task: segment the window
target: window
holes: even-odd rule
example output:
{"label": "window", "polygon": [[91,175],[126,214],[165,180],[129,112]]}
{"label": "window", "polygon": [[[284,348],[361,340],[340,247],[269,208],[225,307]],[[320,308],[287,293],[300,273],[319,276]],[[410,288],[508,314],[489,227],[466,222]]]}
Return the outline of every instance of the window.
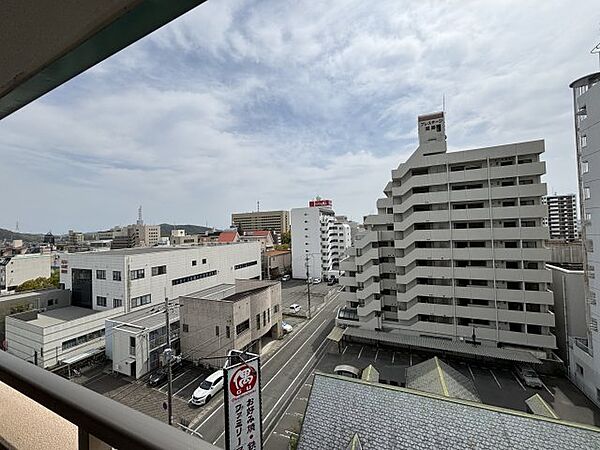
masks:
{"label": "window", "polygon": [[537,242],[535,241],[523,241],[522,243],[522,247],[525,248],[537,248]]}
{"label": "window", "polygon": [[137,279],[141,279],[145,277],[145,270],[143,269],[138,269],[136,270],[132,270],[131,273],[131,277],[129,277],[133,280]]}
{"label": "window", "polygon": [[166,274],[166,265],[164,265],[160,266],[152,267],[152,276],[156,276],[164,274]]}
{"label": "window", "polygon": [[205,258],[202,259],[202,264],[206,264],[207,263],[207,259]]}
{"label": "window", "polygon": [[131,298],[131,307],[133,308],[137,307],[151,303],[151,294],[147,294],[137,297]]}
{"label": "window", "polygon": [[104,307],[108,306],[107,305],[107,298],[102,296],[97,296],[97,306]]}
{"label": "window", "polygon": [[260,330],[260,314],[257,314],[256,317],[256,329],[259,330]]}
{"label": "window", "polygon": [[62,350],[64,351],[82,344],[96,339],[101,338],[105,335],[105,328],[99,330],[79,336],[62,342]]}
{"label": "window", "polygon": [[267,322],[270,323],[271,321],[271,317],[270,319],[271,312],[270,308],[268,308],[267,313]]}
{"label": "window", "polygon": [[114,298],[113,299],[113,308],[121,307],[122,305],[122,299]]}
{"label": "window", "polygon": [[236,326],[236,335],[238,335],[238,336],[250,328],[250,322],[249,320],[245,320],[245,321],[237,325]]}
{"label": "window", "polygon": [[220,332],[218,324],[216,327],[215,325],[215,335],[218,336],[219,336]]}
{"label": "window", "polygon": [[586,161],[582,161],[581,165],[581,169],[582,173],[588,173],[589,171],[589,163]]}
{"label": "window", "polygon": [[274,305],[274,312],[275,314],[279,312],[279,305]]}
{"label": "window", "polygon": [[535,227],[536,225],[535,220],[521,220],[521,226],[524,227]]}
{"label": "window", "polygon": [[226,326],[226,338],[228,338],[228,340],[231,336],[230,327],[228,326]]}
{"label": "window", "polygon": [[581,376],[585,375],[584,374],[584,370],[582,366],[576,363],[577,371],[577,373]]}
{"label": "window", "polygon": [[54,299],[49,299],[47,303],[47,306],[51,306],[54,305],[55,301]]}
{"label": "window", "polygon": [[591,197],[591,192],[589,187],[584,187],[584,198],[586,199],[590,199]]}
{"label": "window", "polygon": [[509,269],[518,269],[519,267],[519,263],[516,261],[506,261],[506,268]]}
{"label": "window", "polygon": [[[244,268],[256,265],[258,264],[258,261],[256,260],[254,261],[248,262],[235,265],[234,268],[234,270],[238,270]],[[308,243],[305,244],[308,245]]]}
{"label": "window", "polygon": [[121,272],[119,271],[113,271],[113,281],[121,281]]}
{"label": "window", "polygon": [[581,135],[580,140],[580,146],[582,147],[586,147],[587,145],[587,136],[585,135]]}
{"label": "window", "polygon": [[99,279],[105,280],[106,278],[106,271],[104,270],[96,270],[96,278]]}
{"label": "window", "polygon": [[186,333],[189,332],[189,325],[187,324],[182,324],[182,331]]}
{"label": "window", "polygon": [[191,264],[192,266],[196,266],[197,264],[197,260],[192,260]]}
{"label": "window", "polygon": [[189,282],[209,277],[214,276],[217,274],[217,270],[212,270],[214,271],[210,271],[198,274],[180,278],[171,281],[173,286],[180,284]]}

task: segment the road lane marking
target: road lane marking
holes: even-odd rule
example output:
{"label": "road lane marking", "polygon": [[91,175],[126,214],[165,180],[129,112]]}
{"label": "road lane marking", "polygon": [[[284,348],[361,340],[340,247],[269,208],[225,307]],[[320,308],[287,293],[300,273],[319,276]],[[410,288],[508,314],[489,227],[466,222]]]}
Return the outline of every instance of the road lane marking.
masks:
{"label": "road lane marking", "polygon": [[379,349],[377,349],[376,354],[374,360],[376,363],[378,355],[379,351]]}
{"label": "road lane marking", "polygon": [[525,386],[524,386],[520,380],[514,372],[510,372],[512,373],[514,378],[516,379],[518,383],[522,388],[524,390],[526,390]]}
{"label": "road lane marking", "polygon": [[394,364],[395,358],[395,352],[393,352],[392,359],[392,364]]}
{"label": "road lane marking", "polygon": [[475,377],[471,368],[470,365],[467,364],[467,366],[471,375],[471,376],[473,379],[474,381],[475,379]]}
{"label": "road lane marking", "polygon": [[177,394],[185,389],[190,385],[196,381],[200,378],[204,376],[202,373],[201,375],[195,378],[183,387],[173,394],[173,395],[177,395]]}
{"label": "road lane marking", "polygon": [[490,368],[489,370],[499,388],[502,389],[502,387],[499,381],[494,373]]}
{"label": "road lane marking", "polygon": [[409,365],[411,366],[414,364],[412,364],[413,362],[412,357],[412,353],[409,353],[409,359],[410,357],[409,361]]}
{"label": "road lane marking", "polygon": [[357,357],[359,359],[360,359],[364,346],[361,346],[361,348]]}

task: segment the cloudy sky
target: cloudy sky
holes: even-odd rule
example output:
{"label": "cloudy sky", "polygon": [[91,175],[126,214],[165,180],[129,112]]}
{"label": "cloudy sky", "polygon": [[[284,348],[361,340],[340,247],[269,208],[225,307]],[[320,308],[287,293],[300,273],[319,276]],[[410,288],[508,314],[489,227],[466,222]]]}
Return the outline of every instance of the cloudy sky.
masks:
{"label": "cloudy sky", "polygon": [[600,11],[595,0],[389,1],[210,0],[203,5],[0,122],[0,174],[3,190],[0,227],[14,229],[17,218],[22,231],[63,232],[70,228],[87,231],[134,222],[139,203],[143,205],[146,222],[191,223],[228,226],[231,212],[254,210],[259,199],[262,210],[302,207],[315,195],[333,199],[336,212],[357,219],[375,211],[374,206],[393,169],[416,147],[416,115],[441,109],[443,94],[446,99],[448,145],[454,150],[526,140],[545,138],[549,192],[576,192],[575,159],[570,81],[598,69],[598,60],[588,52],[600,39]]}

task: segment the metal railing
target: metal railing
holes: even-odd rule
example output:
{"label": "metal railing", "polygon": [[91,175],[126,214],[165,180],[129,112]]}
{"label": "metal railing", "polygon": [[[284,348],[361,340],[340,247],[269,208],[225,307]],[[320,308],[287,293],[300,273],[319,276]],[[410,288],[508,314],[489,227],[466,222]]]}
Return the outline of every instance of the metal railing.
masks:
{"label": "metal railing", "polygon": [[[217,447],[115,401],[45,370],[35,366],[0,350],[0,381],[18,391],[43,407],[52,411],[78,427],[78,449],[88,449],[94,437],[114,448],[125,449],[176,449],[216,450]],[[22,432],[27,433],[27,426],[23,423]]]}
{"label": "metal railing", "polygon": [[593,352],[592,351],[587,345],[587,339],[579,338],[575,337],[574,340],[577,347],[586,353],[591,356],[593,356]]}

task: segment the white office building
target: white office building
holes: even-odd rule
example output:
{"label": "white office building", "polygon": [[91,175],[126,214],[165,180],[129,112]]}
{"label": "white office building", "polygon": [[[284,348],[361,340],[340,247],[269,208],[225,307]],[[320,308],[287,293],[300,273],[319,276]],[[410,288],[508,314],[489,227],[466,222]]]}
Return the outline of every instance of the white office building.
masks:
{"label": "white office building", "polygon": [[570,85],[573,91],[576,147],[580,204],[580,215],[582,223],[582,240],[584,248],[583,257],[584,281],[586,288],[585,314],[587,325],[587,335],[571,338],[569,344],[569,377],[590,399],[600,406],[600,335],[599,331],[600,313],[600,279],[595,276],[597,266],[600,274],[600,259],[598,255],[600,250],[600,71],[578,79]]}
{"label": "white office building", "polygon": [[419,148],[392,172],[392,178],[384,190],[385,197],[377,201],[378,214],[365,217],[366,231],[348,251],[349,256],[339,264],[345,273],[341,280],[346,306],[339,312],[337,325],[423,337],[441,338],[458,341],[475,339],[483,345],[509,347],[542,357],[557,346],[551,330],[554,326],[553,295],[547,288],[552,276],[545,266],[550,252],[543,246],[549,230],[541,225],[547,209],[541,202],[547,187],[540,179],[545,173],[545,163],[539,158],[544,151],[543,140],[447,153],[444,113],[435,113],[418,118]]}
{"label": "white office building", "polygon": [[335,214],[331,206],[331,200],[319,200],[319,206],[312,206],[301,208],[295,208],[291,210],[292,277],[298,279],[306,279],[308,266],[308,276],[312,278],[323,278],[333,270],[334,262],[333,234],[338,234],[335,225]]}
{"label": "white office building", "polygon": [[26,281],[41,277],[48,278],[51,274],[51,262],[52,256],[49,254],[23,254],[7,257],[0,257],[0,293],[4,291],[14,291],[20,285]]}

